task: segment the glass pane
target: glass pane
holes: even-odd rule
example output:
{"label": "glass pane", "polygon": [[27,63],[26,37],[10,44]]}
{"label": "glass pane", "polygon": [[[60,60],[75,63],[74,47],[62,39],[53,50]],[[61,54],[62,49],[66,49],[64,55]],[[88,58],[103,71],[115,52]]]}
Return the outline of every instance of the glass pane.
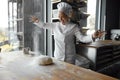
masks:
{"label": "glass pane", "polygon": [[[39,52],[37,53],[45,54],[45,48],[44,50],[45,46],[45,34],[43,33],[45,33],[43,29],[42,29],[37,26],[36,28],[34,25],[34,29],[32,33],[33,33],[33,49],[36,53]],[[33,15],[37,16],[40,20],[44,21],[44,15],[45,17],[44,10],[45,10],[44,7],[44,0],[34,0],[34,10]]]}
{"label": "glass pane", "polygon": [[33,15],[37,17],[44,22],[44,16],[46,16],[46,13],[43,12],[47,9],[44,9],[44,4],[45,0],[30,0],[28,3],[28,0],[24,0],[24,14],[25,12],[24,17],[24,47],[28,47],[38,55],[41,54],[45,54],[45,41],[46,43],[45,36],[45,31],[32,23],[33,22],[29,22],[29,18],[32,14]]}
{"label": "glass pane", "polygon": [[0,16],[1,20],[0,18],[0,45],[1,51],[8,51],[12,48],[11,47],[9,44],[9,40],[8,42],[9,39],[6,33],[6,32],[8,29],[8,4],[7,6],[8,0],[3,0],[0,4],[0,12],[1,10]]}
{"label": "glass pane", "polygon": [[[10,51],[19,50],[20,46],[20,42],[21,42],[19,38],[18,31],[23,31],[20,27],[20,30],[18,30],[19,28],[18,29],[19,24],[21,27],[24,27],[22,26],[21,25],[23,24],[23,23],[22,19],[18,19],[17,16],[19,14],[18,12],[18,8],[17,6],[18,2],[17,2],[18,0],[5,0],[1,3],[0,4],[0,10],[4,12],[0,15],[1,19],[2,17],[1,22],[3,23],[0,23],[1,28],[0,29],[0,44],[1,52],[5,52],[8,51],[6,52]],[[4,6],[4,10],[2,9]],[[19,0],[20,1],[22,0]]]}
{"label": "glass pane", "polygon": [[91,14],[90,15],[87,19],[87,27],[89,28],[89,32],[88,30],[87,34],[92,34],[95,30],[95,23],[96,19],[95,21],[96,17],[96,1],[98,0],[88,0],[87,7],[87,13]]}

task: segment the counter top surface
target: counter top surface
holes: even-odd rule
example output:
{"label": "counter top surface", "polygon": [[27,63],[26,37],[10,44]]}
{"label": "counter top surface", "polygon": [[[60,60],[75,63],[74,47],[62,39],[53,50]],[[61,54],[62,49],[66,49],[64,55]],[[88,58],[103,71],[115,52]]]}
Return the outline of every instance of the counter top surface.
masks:
{"label": "counter top surface", "polygon": [[37,64],[36,64],[34,60],[37,56],[24,55],[22,52],[23,51],[13,51],[15,52],[4,53],[0,53],[0,80],[118,80],[112,77],[108,76],[95,72],[91,70],[80,67],[70,64],[60,61],[53,59],[54,64],[50,65],[44,66]]}
{"label": "counter top surface", "polygon": [[116,45],[120,45],[120,41],[108,40],[98,40],[100,41],[91,42],[93,43],[83,44],[79,44],[77,45],[83,46],[96,48],[107,46]]}

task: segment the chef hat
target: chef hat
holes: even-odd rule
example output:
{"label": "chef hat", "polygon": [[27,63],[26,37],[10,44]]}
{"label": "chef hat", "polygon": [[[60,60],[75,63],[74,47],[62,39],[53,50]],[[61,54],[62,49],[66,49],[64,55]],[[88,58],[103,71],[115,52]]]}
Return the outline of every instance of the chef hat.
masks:
{"label": "chef hat", "polygon": [[65,2],[61,2],[60,4],[59,2],[57,6],[58,10],[58,11],[62,11],[63,12],[68,16],[69,16],[72,10],[72,6]]}

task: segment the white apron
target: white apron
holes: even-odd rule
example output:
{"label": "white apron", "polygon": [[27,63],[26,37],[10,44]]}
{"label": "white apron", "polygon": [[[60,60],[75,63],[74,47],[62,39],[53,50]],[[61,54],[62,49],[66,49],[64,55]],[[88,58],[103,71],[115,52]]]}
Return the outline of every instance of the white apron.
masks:
{"label": "white apron", "polygon": [[79,29],[76,24],[70,23],[70,22],[65,25],[63,25],[59,22],[53,23],[45,23],[39,22],[41,23],[35,23],[36,25],[42,28],[48,29],[52,29],[54,34],[55,46],[54,57],[59,60],[65,61],[73,64],[75,63],[75,55],[76,55],[75,51],[76,53],[75,48],[75,46],[74,39],[75,41],[74,37],[75,37],[82,42],[86,43],[91,42],[92,42],[92,36],[86,36],[82,35]]}

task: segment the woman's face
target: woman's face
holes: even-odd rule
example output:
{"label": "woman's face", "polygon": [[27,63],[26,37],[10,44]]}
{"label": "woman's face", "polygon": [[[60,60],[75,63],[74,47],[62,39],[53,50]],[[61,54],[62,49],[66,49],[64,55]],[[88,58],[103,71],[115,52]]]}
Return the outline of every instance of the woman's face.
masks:
{"label": "woman's face", "polygon": [[60,22],[64,25],[68,22],[69,18],[64,12],[60,11],[58,15]]}

